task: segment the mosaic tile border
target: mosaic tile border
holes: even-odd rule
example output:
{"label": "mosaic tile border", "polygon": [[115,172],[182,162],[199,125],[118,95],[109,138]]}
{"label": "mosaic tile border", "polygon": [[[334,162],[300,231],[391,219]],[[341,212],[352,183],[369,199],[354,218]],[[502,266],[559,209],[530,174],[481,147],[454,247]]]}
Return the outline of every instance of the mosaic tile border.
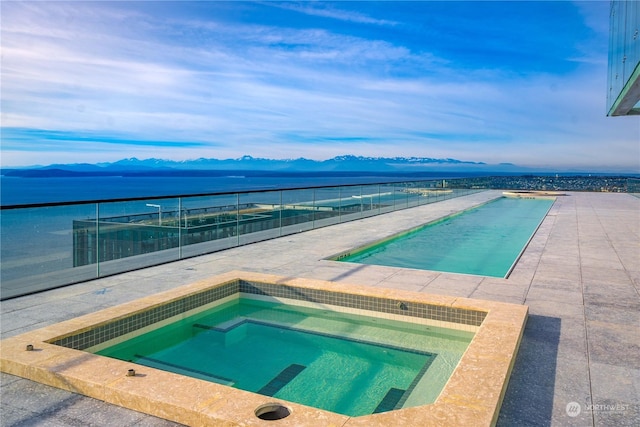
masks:
{"label": "mosaic tile border", "polygon": [[480,326],[487,313],[482,311],[419,303],[407,302],[391,299],[323,290],[308,289],[292,286],[258,282],[250,282],[242,280],[240,284],[240,292],[248,293],[279,298],[285,298],[338,306],[413,317],[476,326]]}
{"label": "mosaic tile border", "polygon": [[239,279],[158,306],[90,329],[77,334],[64,337],[51,342],[56,345],[79,350],[83,350],[194,309],[240,292],[278,298],[286,298],[310,302],[412,317],[475,326],[480,326],[487,313],[482,311],[418,303],[409,303],[391,299],[324,290],[308,289],[300,287]]}
{"label": "mosaic tile border", "polygon": [[67,336],[50,343],[69,348],[80,350],[86,349],[145,327],[210,303],[238,293],[239,283],[236,281],[211,288],[144,311],[101,325],[78,334]]}

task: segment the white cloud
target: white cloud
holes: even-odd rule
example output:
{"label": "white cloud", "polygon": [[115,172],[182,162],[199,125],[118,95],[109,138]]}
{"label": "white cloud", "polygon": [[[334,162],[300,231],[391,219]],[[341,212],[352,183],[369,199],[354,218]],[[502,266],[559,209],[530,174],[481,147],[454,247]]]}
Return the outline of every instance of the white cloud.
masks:
{"label": "white cloud", "polygon": [[391,20],[379,19],[368,16],[366,14],[335,8],[328,4],[324,3],[297,4],[293,3],[266,3],[275,7],[295,11],[307,15],[329,18],[337,20],[363,24],[367,24],[385,26],[395,26],[400,23]]}

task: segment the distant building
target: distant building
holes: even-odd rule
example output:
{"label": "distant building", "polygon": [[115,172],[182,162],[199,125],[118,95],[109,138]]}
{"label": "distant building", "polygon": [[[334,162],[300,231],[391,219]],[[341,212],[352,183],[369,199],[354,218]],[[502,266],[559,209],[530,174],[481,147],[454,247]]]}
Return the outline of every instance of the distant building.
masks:
{"label": "distant building", "polygon": [[640,114],[640,2],[635,1],[612,1],[610,5],[610,27],[608,72],[607,115],[613,116],[636,115]]}

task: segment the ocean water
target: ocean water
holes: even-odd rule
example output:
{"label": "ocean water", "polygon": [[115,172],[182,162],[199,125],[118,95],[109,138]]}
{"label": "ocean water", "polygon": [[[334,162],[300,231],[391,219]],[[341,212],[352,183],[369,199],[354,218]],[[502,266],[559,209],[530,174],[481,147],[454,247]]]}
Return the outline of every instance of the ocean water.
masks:
{"label": "ocean water", "polygon": [[244,176],[240,175],[195,177],[191,176],[168,177],[164,176],[107,176],[32,178],[0,176],[0,202],[2,206],[29,204],[88,201],[115,199],[202,194],[221,192],[233,192],[253,190],[274,190],[278,189],[341,185],[379,183],[443,178],[438,176],[417,178],[404,175],[393,176],[351,175],[345,176],[309,174],[285,175],[280,176]]}

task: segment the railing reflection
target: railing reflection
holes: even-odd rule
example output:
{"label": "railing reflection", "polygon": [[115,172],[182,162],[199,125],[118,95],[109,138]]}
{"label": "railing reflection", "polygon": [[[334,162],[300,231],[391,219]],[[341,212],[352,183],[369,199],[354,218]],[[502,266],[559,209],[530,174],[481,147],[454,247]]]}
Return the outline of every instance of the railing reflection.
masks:
{"label": "railing reflection", "polygon": [[417,181],[401,183],[391,183],[228,193],[206,195],[42,205],[38,206],[2,206],[1,234],[0,298],[5,299],[186,258],[287,235],[465,195],[482,190],[443,188],[441,181]]}
{"label": "railing reflection", "polygon": [[636,197],[640,197],[640,178],[628,178],[627,181],[627,192],[636,196]]}

